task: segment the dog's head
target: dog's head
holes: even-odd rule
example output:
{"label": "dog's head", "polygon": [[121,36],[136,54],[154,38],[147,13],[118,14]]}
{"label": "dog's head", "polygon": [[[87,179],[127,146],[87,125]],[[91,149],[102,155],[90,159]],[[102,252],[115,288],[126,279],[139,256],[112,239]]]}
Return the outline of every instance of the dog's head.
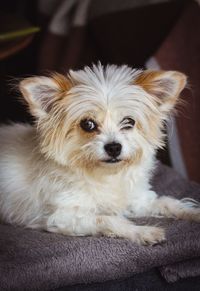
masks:
{"label": "dog's head", "polygon": [[31,112],[36,118],[37,128],[42,152],[48,157],[65,166],[72,167],[77,167],[94,171],[99,168],[112,172],[135,163],[136,164],[149,155],[154,153],[156,149],[163,145],[163,124],[170,112],[174,107],[180,94],[186,83],[186,78],[184,74],[173,71],[150,71],[134,70],[127,66],[118,67],[113,65],[105,67],[99,66],[87,67],[79,71],[71,71],[67,77],[55,73],[50,77],[34,77],[23,80],[20,84],[20,89],[29,106]]}

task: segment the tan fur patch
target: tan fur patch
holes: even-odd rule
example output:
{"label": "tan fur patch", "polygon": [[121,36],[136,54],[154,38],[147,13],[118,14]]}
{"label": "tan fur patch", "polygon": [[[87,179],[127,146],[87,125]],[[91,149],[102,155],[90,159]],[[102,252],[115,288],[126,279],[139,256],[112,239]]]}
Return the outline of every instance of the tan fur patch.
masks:
{"label": "tan fur patch", "polygon": [[186,76],[182,73],[175,71],[154,71],[146,70],[148,71],[144,71],[134,80],[134,84],[141,86],[146,92],[159,98],[165,97],[166,96],[171,98],[167,98],[167,102],[169,101],[173,103],[175,103],[176,98],[177,98],[180,93],[184,88],[186,84],[187,80]]}
{"label": "tan fur patch", "polygon": [[162,119],[160,115],[159,114],[156,116],[152,114],[146,118],[148,118],[148,130],[146,131],[138,121],[136,125],[138,131],[140,131],[140,132],[145,139],[157,148],[162,148],[164,144],[163,138],[165,136],[163,132],[162,133],[163,125],[161,119]]}
{"label": "tan fur patch", "polygon": [[96,219],[96,223],[97,225],[102,224],[103,220],[103,218],[101,217],[97,217]]}
{"label": "tan fur patch", "polygon": [[98,129],[91,132],[87,132],[82,129],[78,123],[77,125],[77,129],[82,138],[82,139],[87,140],[88,140],[88,141],[93,139],[99,132],[99,131]]}
{"label": "tan fur patch", "polygon": [[131,164],[137,165],[141,160],[143,153],[142,149],[140,147],[135,153],[133,157],[129,159],[124,161],[125,164],[128,168],[130,165]]}
{"label": "tan fur patch", "polygon": [[148,70],[143,72],[134,80],[134,84],[141,86],[145,91],[150,92],[155,86],[156,85],[152,82],[156,79],[163,73],[165,72],[163,71],[152,71]]}
{"label": "tan fur patch", "polygon": [[51,75],[51,77],[55,82],[58,86],[60,88],[61,92],[65,92],[69,91],[72,87],[73,86],[70,80],[65,76],[56,72]]}

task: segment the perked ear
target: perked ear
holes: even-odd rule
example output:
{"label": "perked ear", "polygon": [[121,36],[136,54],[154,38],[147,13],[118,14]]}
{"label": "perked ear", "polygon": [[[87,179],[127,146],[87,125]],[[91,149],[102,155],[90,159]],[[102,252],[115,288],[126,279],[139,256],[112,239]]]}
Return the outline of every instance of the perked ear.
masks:
{"label": "perked ear", "polygon": [[55,101],[59,99],[60,93],[67,92],[71,88],[71,84],[69,80],[64,76],[56,73],[49,77],[40,76],[27,78],[20,82],[19,88],[24,98],[27,102],[29,106],[31,112],[34,116],[39,117],[44,116],[49,113]]}
{"label": "perked ear", "polygon": [[179,95],[186,85],[187,81],[187,77],[182,73],[175,71],[150,71],[149,70],[141,72],[134,82],[134,84],[136,84],[140,86],[147,92],[151,95],[155,97],[159,105],[160,110],[164,113],[166,113],[170,111],[175,105],[177,101]]}

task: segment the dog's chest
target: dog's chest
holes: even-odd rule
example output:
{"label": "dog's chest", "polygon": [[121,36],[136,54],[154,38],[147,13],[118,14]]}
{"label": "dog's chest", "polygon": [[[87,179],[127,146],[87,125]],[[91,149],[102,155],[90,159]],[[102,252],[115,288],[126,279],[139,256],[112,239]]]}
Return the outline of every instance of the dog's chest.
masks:
{"label": "dog's chest", "polygon": [[68,179],[65,180],[64,184],[62,180],[60,191],[58,188],[53,190],[51,204],[56,205],[59,207],[64,207],[67,209],[79,209],[80,212],[85,212],[106,215],[112,215],[119,214],[124,212],[128,205],[128,197],[127,192],[126,181],[119,176],[109,177],[103,180],[99,180],[89,179],[88,177],[78,176],[73,175],[73,176],[68,175]]}
{"label": "dog's chest", "polygon": [[121,212],[126,208],[127,204],[127,199],[125,191],[122,184],[120,180],[114,180],[110,179],[112,180],[108,180],[104,183],[82,183],[81,192],[82,197],[84,200],[84,205],[89,208],[94,209],[97,214],[109,214],[109,215],[113,214],[117,214]]}

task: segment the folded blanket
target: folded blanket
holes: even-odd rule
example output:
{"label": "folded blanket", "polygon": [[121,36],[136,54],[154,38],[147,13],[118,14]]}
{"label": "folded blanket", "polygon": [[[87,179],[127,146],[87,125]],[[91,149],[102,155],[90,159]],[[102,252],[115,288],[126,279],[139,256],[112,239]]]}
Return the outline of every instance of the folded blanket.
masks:
{"label": "folded blanket", "polygon": [[[0,290],[52,290],[58,287],[82,283],[101,282],[121,278],[125,278],[152,268],[179,262],[186,260],[200,257],[200,224],[191,222],[160,218],[142,219],[137,219],[137,223],[158,224],[166,228],[167,234],[167,242],[153,246],[139,246],[125,239],[120,239],[100,237],[67,237],[62,235],[20,228],[7,225],[0,225]],[[200,198],[200,186],[195,183],[190,183],[186,181],[168,167],[159,164],[153,180],[154,189],[159,193],[181,197],[186,197]]]}
{"label": "folded blanket", "polygon": [[179,280],[180,279],[191,277],[195,277],[200,275],[200,258],[198,257],[199,258],[183,261],[169,265],[165,266],[159,268],[162,275],[166,280],[167,282],[172,283],[173,283]]}

